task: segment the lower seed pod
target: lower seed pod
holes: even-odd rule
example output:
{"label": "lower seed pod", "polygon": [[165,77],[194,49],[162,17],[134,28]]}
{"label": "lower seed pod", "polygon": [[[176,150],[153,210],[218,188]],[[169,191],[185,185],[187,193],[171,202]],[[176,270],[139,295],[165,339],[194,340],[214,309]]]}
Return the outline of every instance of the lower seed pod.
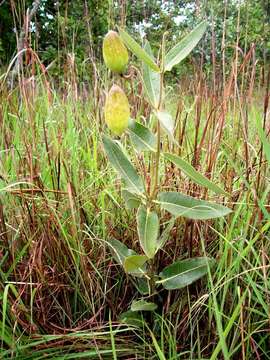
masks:
{"label": "lower seed pod", "polygon": [[123,90],[117,85],[113,85],[108,94],[106,99],[105,106],[105,120],[110,130],[116,135],[120,135],[127,129],[130,116],[130,109],[128,99]]}

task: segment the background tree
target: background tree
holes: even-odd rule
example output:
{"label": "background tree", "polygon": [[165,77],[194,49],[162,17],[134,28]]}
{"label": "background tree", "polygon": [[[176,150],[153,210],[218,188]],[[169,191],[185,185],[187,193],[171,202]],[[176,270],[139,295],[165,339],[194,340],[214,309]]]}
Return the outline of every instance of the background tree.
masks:
{"label": "background tree", "polygon": [[[92,56],[100,62],[101,56],[101,41],[109,28],[115,28],[117,24],[126,25],[127,30],[140,42],[145,36],[152,43],[154,48],[158,48],[161,34],[167,30],[168,47],[173,45],[177,40],[191,29],[202,19],[207,18],[212,27],[212,35],[210,31],[202,46],[194,52],[193,58],[203,51],[206,64],[210,65],[212,48],[211,37],[215,38],[216,62],[220,61],[222,57],[222,41],[225,19],[226,39],[226,47],[225,51],[227,61],[234,56],[236,39],[238,38],[241,51],[246,52],[254,42],[256,46],[256,55],[262,64],[269,61],[270,4],[264,0],[226,1],[213,0],[200,2],[188,0],[149,0],[128,1],[120,0],[115,1],[85,0],[64,0],[60,1],[46,0],[41,0],[41,4],[35,17],[31,23],[31,39],[32,47],[37,50],[41,59],[46,66],[53,62],[57,64],[54,75],[62,71],[67,55],[72,53],[78,67],[89,57],[90,48]],[[27,8],[31,8],[32,0],[5,0],[0,3],[0,60],[2,65],[9,63],[16,50],[16,30],[20,31],[23,25]],[[239,27],[237,27],[238,15],[239,17]]]}

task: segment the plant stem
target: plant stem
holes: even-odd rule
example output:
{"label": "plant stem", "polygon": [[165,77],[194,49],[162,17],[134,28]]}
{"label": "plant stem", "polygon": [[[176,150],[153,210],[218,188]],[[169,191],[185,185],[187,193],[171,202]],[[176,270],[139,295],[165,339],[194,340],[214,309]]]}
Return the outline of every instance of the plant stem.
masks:
{"label": "plant stem", "polygon": [[[152,192],[150,196],[150,200],[154,200],[156,197],[158,192],[159,178],[159,164],[160,160],[161,144],[161,132],[160,123],[158,119],[157,126],[157,149],[154,164],[154,177],[153,188]],[[163,35],[161,50],[161,57],[160,66],[161,70],[160,75],[160,89],[158,105],[156,110],[158,111],[162,110],[163,104],[164,74],[165,49],[165,41],[167,33],[165,32]]]}
{"label": "plant stem", "polygon": [[[150,199],[153,200],[155,199],[157,194],[159,182],[159,167],[161,148],[161,130],[160,123],[158,120],[157,125],[157,149],[155,158],[154,163],[154,178],[152,194],[151,193]],[[162,109],[163,91],[163,83],[164,75],[163,70],[160,77],[160,93],[159,102],[157,110],[161,110]]]}
{"label": "plant stem", "polygon": [[[156,199],[158,193],[159,187],[159,168],[161,149],[161,129],[160,122],[158,119],[157,124],[157,136],[156,153],[152,160],[152,167],[154,175],[152,191],[149,198],[151,204],[152,201]],[[164,79],[164,70],[165,48],[165,41],[166,33],[164,33],[162,42],[161,53],[161,60],[160,64],[161,64],[160,80],[159,99],[157,108],[154,110],[161,111],[163,107],[163,101]],[[155,264],[152,258],[150,265],[150,295],[155,294]]]}
{"label": "plant stem", "polygon": [[155,292],[155,284],[154,277],[155,273],[154,266],[154,262],[152,258],[149,263],[150,268],[150,272],[149,276],[150,274],[149,286],[150,284],[149,289],[149,295],[152,296]]}
{"label": "plant stem", "polygon": [[157,148],[155,160],[154,167],[155,165],[154,172],[154,180],[153,191],[151,197],[152,200],[154,200],[156,196],[157,192],[158,185],[159,181],[159,170],[160,152],[160,124],[158,121],[157,128]]}

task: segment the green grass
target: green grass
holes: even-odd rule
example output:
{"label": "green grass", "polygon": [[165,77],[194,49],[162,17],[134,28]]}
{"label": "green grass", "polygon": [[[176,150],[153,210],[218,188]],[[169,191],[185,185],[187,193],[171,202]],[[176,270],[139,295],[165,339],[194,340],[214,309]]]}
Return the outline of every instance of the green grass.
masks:
{"label": "green grass", "polygon": [[[106,359],[256,359],[270,359],[269,338],[269,311],[270,299],[269,260],[270,247],[269,236],[270,220],[267,204],[269,200],[269,165],[264,153],[260,161],[261,143],[267,149],[268,141],[258,124],[263,119],[263,101],[254,96],[254,103],[237,102],[235,119],[233,111],[232,100],[228,100],[224,129],[219,143],[213,143],[220,112],[213,118],[199,152],[197,167],[204,173],[210,169],[213,180],[231,194],[226,204],[234,210],[230,217],[212,222],[190,224],[181,219],[163,251],[159,255],[160,267],[170,263],[172,259],[187,257],[189,252],[211,255],[217,259],[217,265],[207,278],[181,291],[161,292],[159,307],[154,315],[146,319],[142,329],[119,323],[119,315],[128,309],[137,292],[132,282],[114,262],[105,242],[112,236],[139,250],[134,213],[125,211],[120,195],[121,183],[105,158],[100,140],[102,132],[107,131],[89,95],[87,100],[75,100],[70,92],[66,98],[54,92],[51,105],[41,86],[32,100],[31,96],[19,98],[17,92],[9,95],[3,91],[1,95],[0,117],[0,301],[1,358],[36,359],[68,359],[83,358]],[[193,99],[188,95],[182,99],[184,106],[180,114],[176,135],[178,140],[183,129],[184,117],[188,116],[181,149],[164,144],[191,162],[194,152],[196,104],[189,113]],[[165,183],[169,187],[173,182],[180,190],[215,199],[211,193],[207,195],[176,170],[170,167]],[[208,98],[201,107],[201,121],[197,130],[199,143],[212,105]],[[244,107],[248,114],[248,158],[244,157],[245,143],[240,107]],[[171,111],[177,111],[171,103]],[[143,113],[143,106],[137,111]]]}

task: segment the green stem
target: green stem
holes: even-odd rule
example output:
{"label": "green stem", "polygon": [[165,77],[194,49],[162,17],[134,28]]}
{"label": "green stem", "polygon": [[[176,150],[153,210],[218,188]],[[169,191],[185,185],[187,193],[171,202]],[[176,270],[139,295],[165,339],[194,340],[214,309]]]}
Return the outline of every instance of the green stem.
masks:
{"label": "green stem", "polygon": [[[156,155],[154,161],[154,178],[152,192],[150,196],[150,201],[155,200],[156,197],[158,192],[159,182],[159,167],[161,148],[161,132],[160,123],[158,120],[157,125],[157,148]],[[161,59],[160,66],[161,70],[160,77],[160,89],[159,100],[158,105],[156,110],[158,111],[162,110],[163,104],[164,75],[164,71],[165,49],[165,39],[167,34],[166,31],[163,35],[161,51]]]}
{"label": "green stem", "polygon": [[151,200],[154,200],[156,196],[159,183],[159,170],[160,152],[160,134],[161,130],[160,128],[160,124],[158,121],[157,128],[157,148],[154,166],[154,181],[153,190],[151,196]]}
{"label": "green stem", "polygon": [[[151,174],[153,170],[154,175],[152,191],[149,198],[150,203],[156,199],[158,193],[159,187],[159,170],[161,150],[161,128],[159,120],[157,122],[157,137],[156,152],[152,159],[151,170]],[[164,33],[162,42],[161,57],[161,64],[160,69],[161,67],[160,80],[160,89],[158,107],[154,110],[161,111],[163,107],[163,102],[164,80],[164,70],[165,48],[165,41],[166,33]],[[155,294],[155,266],[154,259],[152,259],[150,265],[150,295]]]}
{"label": "green stem", "polygon": [[154,261],[152,258],[149,263],[150,267],[150,275],[149,273],[150,277],[149,284],[150,285],[149,294],[150,296],[154,295],[155,291],[155,283],[154,279],[155,273],[154,265]]}
{"label": "green stem", "polygon": [[[159,181],[159,167],[161,148],[161,130],[160,123],[158,120],[157,125],[157,148],[154,161],[154,178],[152,192],[149,199],[153,200],[155,199],[158,191]],[[159,102],[157,110],[161,110],[162,109],[163,91],[163,84],[164,74],[162,71],[160,78],[160,93]]]}

